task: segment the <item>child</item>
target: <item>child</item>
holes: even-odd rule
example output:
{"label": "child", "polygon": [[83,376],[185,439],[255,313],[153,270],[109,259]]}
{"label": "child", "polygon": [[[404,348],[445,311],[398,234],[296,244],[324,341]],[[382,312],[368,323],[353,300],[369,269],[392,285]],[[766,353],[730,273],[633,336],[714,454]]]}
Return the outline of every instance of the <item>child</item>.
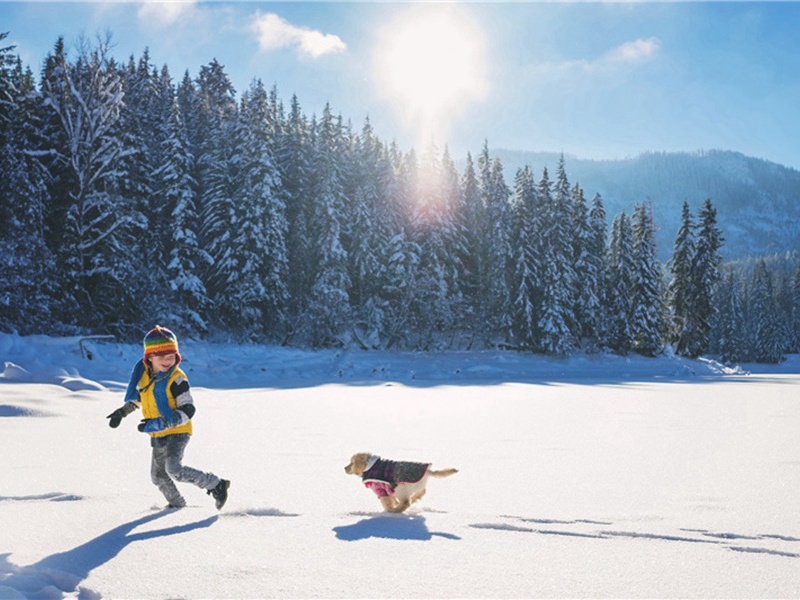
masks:
{"label": "child", "polygon": [[222,479],[213,474],[204,472],[182,465],[182,459],[192,431],[191,418],[196,414],[187,377],[179,367],[181,360],[176,335],[167,328],[157,326],[144,337],[144,358],[134,366],[125,397],[125,404],[107,416],[111,428],[118,427],[122,419],[131,413],[138,407],[142,408],[143,418],[138,426],[139,431],[150,434],[152,451],[151,472],[152,481],[161,491],[168,502],[168,508],[180,508],[186,506],[186,502],[173,481],[192,483],[206,490],[215,500],[216,508],[221,509],[226,501],[230,481]]}

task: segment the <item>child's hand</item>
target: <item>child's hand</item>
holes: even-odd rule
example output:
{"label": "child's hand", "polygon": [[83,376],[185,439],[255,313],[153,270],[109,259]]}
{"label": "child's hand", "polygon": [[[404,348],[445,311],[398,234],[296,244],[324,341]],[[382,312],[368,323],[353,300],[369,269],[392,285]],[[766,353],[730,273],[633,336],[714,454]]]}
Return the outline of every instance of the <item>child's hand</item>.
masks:
{"label": "child's hand", "polygon": [[148,433],[152,433],[161,431],[166,428],[163,419],[159,417],[160,418],[148,419],[142,419],[140,423],[137,427],[140,432]]}
{"label": "child's hand", "polygon": [[109,419],[109,426],[112,428],[117,428],[120,424],[122,419],[128,414],[124,408],[119,408],[113,412],[106,417]]}

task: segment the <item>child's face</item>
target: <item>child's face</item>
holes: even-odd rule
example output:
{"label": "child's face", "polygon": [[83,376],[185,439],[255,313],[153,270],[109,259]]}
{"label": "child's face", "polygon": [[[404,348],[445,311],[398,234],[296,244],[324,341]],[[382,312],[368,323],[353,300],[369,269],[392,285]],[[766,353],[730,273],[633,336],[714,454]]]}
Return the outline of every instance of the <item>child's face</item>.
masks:
{"label": "child's face", "polygon": [[150,359],[151,364],[154,372],[158,373],[167,371],[176,364],[177,356],[175,353],[156,356],[152,356]]}

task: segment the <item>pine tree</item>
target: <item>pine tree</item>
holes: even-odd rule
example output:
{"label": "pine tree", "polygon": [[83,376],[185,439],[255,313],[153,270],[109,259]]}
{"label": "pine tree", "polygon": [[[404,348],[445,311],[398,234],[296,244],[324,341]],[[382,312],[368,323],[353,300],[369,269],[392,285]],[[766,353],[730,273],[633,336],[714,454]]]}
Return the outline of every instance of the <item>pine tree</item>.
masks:
{"label": "pine tree", "polygon": [[589,225],[589,238],[586,245],[587,250],[585,279],[586,283],[586,293],[593,294],[597,299],[596,311],[591,309],[593,303],[589,302],[584,303],[584,313],[582,319],[585,339],[589,340],[588,349],[599,348],[603,346],[608,326],[608,307],[606,299],[607,283],[606,256],[608,229],[607,216],[601,194],[596,194],[593,199],[588,221]]}
{"label": "pine tree", "polygon": [[655,226],[652,215],[652,206],[648,204],[640,204],[635,207],[633,229],[634,277],[632,295],[632,312],[631,331],[633,339],[633,347],[635,351],[646,356],[654,356],[659,352],[663,343],[662,273],[657,258],[655,243]]}
{"label": "pine tree", "polygon": [[479,316],[481,309],[481,284],[484,265],[482,228],[485,221],[484,212],[480,191],[480,186],[471,154],[467,154],[466,163],[460,181],[461,204],[464,222],[464,243],[463,254],[460,261],[463,270],[461,277],[461,289],[468,313],[465,317],[465,324],[472,332],[473,338],[484,325]]}
{"label": "pine tree", "polygon": [[751,316],[753,320],[753,346],[754,358],[756,362],[773,364],[781,362],[784,358],[780,341],[780,326],[778,321],[772,282],[765,263],[762,259],[757,266],[753,276]]}
{"label": "pine tree", "polygon": [[[552,196],[543,194],[545,211],[542,234],[544,246],[542,257],[542,281],[543,289],[539,325],[542,349],[547,353],[566,354],[574,347],[575,315],[574,309],[575,287],[575,274],[573,268],[573,258],[572,211],[569,188],[562,162],[559,167],[559,178]],[[540,192],[546,185],[547,175],[546,170],[540,188]]]}
{"label": "pine tree", "polygon": [[721,361],[726,364],[734,364],[746,359],[746,352],[744,332],[745,319],[741,285],[732,269],[730,269],[721,289],[719,297],[721,302],[720,317],[718,323],[719,332],[718,349]]}
{"label": "pine tree", "polygon": [[[575,296],[574,301],[575,311],[576,333],[584,348],[591,350],[596,349],[600,340],[602,284],[605,238],[605,216],[602,217],[602,226],[591,221],[599,215],[592,216],[587,208],[583,189],[576,184],[572,191],[574,250]],[[600,244],[596,244],[595,225],[602,228]],[[602,201],[596,198],[602,208]]]}
{"label": "pine tree", "polygon": [[[54,320],[52,313],[56,295],[52,257],[45,243],[44,228],[46,191],[43,170],[37,158],[35,133],[31,128],[38,124],[34,102],[36,97],[32,73],[23,69],[19,57],[15,60],[11,53],[15,47],[0,48],[0,224],[0,298],[0,330],[33,333],[50,327]],[[8,35],[0,32],[0,43]]]}
{"label": "pine tree", "polygon": [[668,304],[670,321],[669,338],[679,354],[687,354],[690,348],[692,303],[692,277],[695,252],[694,225],[688,202],[683,202],[681,225],[676,238],[669,270],[670,274],[670,280],[668,286]]}
{"label": "pine tree", "polygon": [[481,285],[482,297],[481,301],[482,311],[488,330],[490,341],[507,341],[510,336],[510,309],[511,301],[508,284],[510,260],[512,256],[510,245],[511,224],[509,203],[510,191],[504,181],[502,164],[498,158],[490,162],[486,146],[479,162],[481,173],[480,178],[482,202],[485,212],[485,225],[483,229],[485,237],[484,264],[482,271],[483,280]]}
{"label": "pine tree", "polygon": [[517,346],[524,350],[534,350],[537,345],[538,322],[536,305],[537,269],[532,240],[536,234],[534,217],[537,201],[537,191],[532,171],[528,166],[517,171],[515,179],[515,186],[513,198],[513,216],[514,222],[513,233],[514,263],[511,290],[512,304],[512,330]]}
{"label": "pine tree", "polygon": [[687,318],[684,352],[688,357],[696,357],[707,351],[710,345],[710,334],[714,310],[713,296],[720,277],[721,256],[719,252],[723,242],[722,234],[716,225],[716,211],[710,200],[706,200],[698,215],[699,222],[696,248],[692,261],[690,274],[691,280],[689,302],[690,309]]}
{"label": "pine tree", "polygon": [[608,343],[611,349],[623,355],[629,353],[633,348],[633,332],[631,328],[633,304],[632,292],[635,280],[635,270],[631,224],[627,215],[624,211],[614,219],[608,255],[608,286],[606,297],[609,308]]}
{"label": "pine tree", "polygon": [[[200,113],[196,120],[207,136],[199,139],[198,157],[199,201],[201,224],[199,231],[201,248],[211,257],[211,263],[203,278],[203,282],[213,303],[215,312],[225,310],[227,288],[238,278],[237,269],[238,265],[233,253],[233,239],[236,217],[234,213],[241,145],[238,136],[237,108],[234,88],[222,65],[215,60],[201,68],[197,81]],[[223,326],[227,316],[221,313]]]}
{"label": "pine tree", "polygon": [[788,352],[791,353],[796,353],[800,352],[800,260],[798,260],[792,275],[791,282],[791,309],[789,327],[790,342]]}
{"label": "pine tree", "polygon": [[315,259],[314,282],[310,292],[310,299],[303,325],[313,347],[341,346],[350,315],[349,292],[351,284],[347,270],[348,258],[342,239],[345,200],[341,162],[343,158],[340,153],[342,132],[332,117],[330,106],[326,105],[318,128],[315,156],[315,171],[318,177],[313,194],[315,213],[311,229],[314,233],[315,245]]}
{"label": "pine tree", "polygon": [[66,143],[66,163],[70,173],[69,206],[65,216],[64,234],[59,268],[63,269],[68,288],[79,304],[74,316],[78,324],[96,328],[125,316],[118,313],[126,304],[126,272],[124,268],[125,246],[119,243],[132,223],[129,210],[120,200],[120,174],[116,169],[118,162],[126,157],[128,150],[124,149],[117,126],[123,101],[124,92],[119,74],[108,52],[108,41],[92,50],[84,46],[74,64],[63,55],[57,56],[52,75],[43,82],[44,101],[56,117]]}
{"label": "pine tree", "polygon": [[277,165],[279,170],[286,207],[287,231],[287,249],[288,263],[291,267],[288,280],[288,292],[291,299],[289,311],[290,320],[295,321],[303,314],[308,304],[315,271],[314,256],[314,241],[311,226],[313,219],[313,206],[311,202],[315,180],[312,163],[314,141],[312,137],[312,128],[303,113],[296,94],[292,99],[284,135],[279,146]]}
{"label": "pine tree", "polygon": [[286,282],[287,269],[285,243],[286,232],[285,207],[277,191],[280,185],[279,174],[273,161],[269,137],[269,105],[267,92],[260,81],[255,81],[243,96],[239,112],[236,138],[239,142],[237,167],[234,181],[233,216],[229,259],[234,267],[225,273],[226,280],[219,297],[224,300],[218,310],[230,327],[244,335],[273,335],[284,327],[284,309],[288,296]]}

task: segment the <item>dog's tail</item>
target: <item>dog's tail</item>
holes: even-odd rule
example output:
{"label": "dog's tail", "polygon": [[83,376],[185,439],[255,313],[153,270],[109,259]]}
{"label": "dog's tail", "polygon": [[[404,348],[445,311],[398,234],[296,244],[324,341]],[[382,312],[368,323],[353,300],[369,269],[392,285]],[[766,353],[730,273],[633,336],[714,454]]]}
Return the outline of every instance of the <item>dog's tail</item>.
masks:
{"label": "dog's tail", "polygon": [[458,473],[458,469],[452,468],[437,470],[429,470],[429,475],[433,477],[439,478],[443,478],[448,477],[457,473]]}

